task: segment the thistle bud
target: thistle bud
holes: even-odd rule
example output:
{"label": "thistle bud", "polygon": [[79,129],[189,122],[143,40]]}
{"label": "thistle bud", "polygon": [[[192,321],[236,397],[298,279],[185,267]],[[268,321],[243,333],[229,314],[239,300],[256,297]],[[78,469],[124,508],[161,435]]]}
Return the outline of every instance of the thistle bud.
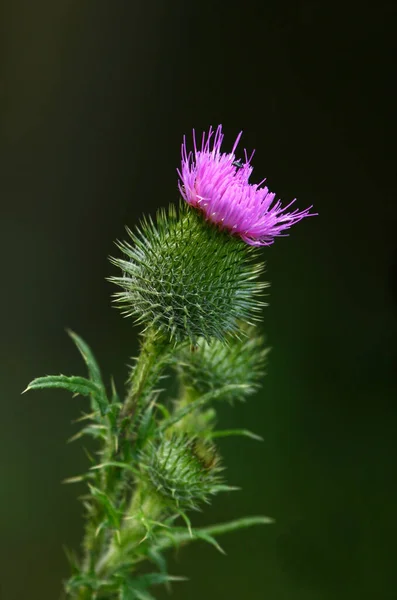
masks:
{"label": "thistle bud", "polygon": [[206,442],[196,439],[190,439],[185,435],[178,435],[174,434],[170,438],[163,436],[157,444],[153,443],[141,454],[141,467],[149,485],[161,496],[162,500],[181,509],[197,509],[199,504],[203,502],[209,502],[209,496],[228,488],[221,483],[219,459],[213,446]]}
{"label": "thistle bud", "polygon": [[[202,394],[227,386],[232,387],[227,396],[231,400],[241,400],[256,390],[265,373],[265,365],[268,348],[264,347],[264,337],[256,332],[254,326],[246,330],[247,337],[231,337],[226,345],[216,340],[209,345],[204,339],[200,339],[195,347],[185,347],[179,352],[175,362],[181,378],[184,385]],[[232,386],[237,386],[233,390]]]}
{"label": "thistle bud", "polygon": [[257,280],[263,269],[263,264],[257,260],[257,250],[211,223],[205,221],[197,211],[183,203],[178,212],[171,206],[168,212],[162,211],[158,214],[156,224],[150,218],[143,222],[140,230],[135,233],[128,231],[131,241],[120,243],[119,247],[125,255],[124,259],[117,258],[112,260],[123,272],[122,277],[111,277],[112,281],[124,290],[115,295],[125,314],[135,317],[136,321],[154,329],[175,343],[187,340],[195,344],[199,338],[224,340],[227,335],[237,331],[239,321],[251,321],[256,319],[263,303],[258,298],[264,285]]}

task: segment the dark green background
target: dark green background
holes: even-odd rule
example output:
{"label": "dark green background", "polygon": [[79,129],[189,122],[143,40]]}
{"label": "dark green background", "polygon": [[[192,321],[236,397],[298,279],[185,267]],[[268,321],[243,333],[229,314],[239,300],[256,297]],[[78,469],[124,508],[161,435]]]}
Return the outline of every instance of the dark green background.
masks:
{"label": "dark green background", "polygon": [[263,323],[272,351],[262,392],[234,410],[222,406],[220,425],[248,427],[265,437],[262,445],[246,439],[230,439],[221,444],[231,483],[241,486],[243,491],[221,497],[196,521],[203,523],[253,514],[272,515],[278,523],[223,538],[227,558],[206,546],[191,547],[177,557],[171,572],[190,576],[192,582],[175,585],[173,598],[248,600],[391,600],[397,598],[396,550],[396,446],[397,416],[394,372],[396,355],[396,190],[395,181],[394,8],[383,0],[366,8],[362,2],[222,2],[169,0],[140,1],[10,0],[3,2],[3,66],[0,98],[2,123],[1,277],[0,578],[0,600],[54,600],[68,571],[61,544],[78,547],[82,525],[78,487],[60,485],[62,478],[82,472],[86,464],[80,445],[65,445],[84,401],[61,393],[19,393],[34,376],[55,373],[84,373],[84,367],[63,328],[72,327],[92,345],[108,378],[112,373],[121,387],[129,356],[136,352],[136,330],[110,306],[111,285],[104,278],[114,272],[107,259],[125,225],[134,226],[140,215],[177,200],[176,171],[182,134],[223,122],[228,149],[241,128],[247,149],[256,148],[254,182],[268,176],[268,183],[286,202],[297,196],[301,209],[313,203],[320,216],[298,224],[291,235],[263,251],[272,285]]}

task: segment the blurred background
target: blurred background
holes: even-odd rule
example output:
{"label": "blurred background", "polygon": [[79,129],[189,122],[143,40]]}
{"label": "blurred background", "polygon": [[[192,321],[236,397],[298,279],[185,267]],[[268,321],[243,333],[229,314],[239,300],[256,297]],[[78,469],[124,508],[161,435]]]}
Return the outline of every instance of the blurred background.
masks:
{"label": "blurred background", "polygon": [[286,203],[297,196],[300,209],[313,204],[320,216],[303,222],[264,252],[271,289],[263,326],[272,350],[262,391],[243,406],[221,408],[221,426],[248,427],[264,437],[264,443],[232,438],[221,443],[229,481],[243,490],[220,498],[194,522],[200,524],[260,513],[276,518],[276,524],[223,537],[227,558],[205,545],[192,546],[171,559],[171,572],[190,577],[191,581],[174,585],[173,599],[286,600],[392,600],[397,598],[396,537],[397,394],[395,377],[396,357],[397,251],[396,238],[396,136],[394,80],[395,7],[381,0],[367,9],[365,3],[265,0],[254,2],[99,0],[4,0],[3,5],[1,100],[2,183],[0,228],[2,291],[1,295],[0,548],[0,600],[55,600],[69,571],[61,544],[78,549],[82,532],[82,507],[76,499],[83,489],[60,482],[86,468],[86,458],[79,444],[65,444],[86,401],[61,392],[20,394],[33,377],[46,374],[84,374],[84,366],[64,329],[71,326],[93,346],[107,380],[113,374],[120,389],[126,377],[128,358],[137,351],[137,330],[111,306],[112,287],[104,278],[115,272],[107,257],[117,252],[113,241],[124,236],[124,225],[134,226],[141,215],[178,200],[176,171],[182,134],[223,123],[228,151],[241,128],[244,132],[242,148],[256,148],[253,181],[267,177],[267,183]]}

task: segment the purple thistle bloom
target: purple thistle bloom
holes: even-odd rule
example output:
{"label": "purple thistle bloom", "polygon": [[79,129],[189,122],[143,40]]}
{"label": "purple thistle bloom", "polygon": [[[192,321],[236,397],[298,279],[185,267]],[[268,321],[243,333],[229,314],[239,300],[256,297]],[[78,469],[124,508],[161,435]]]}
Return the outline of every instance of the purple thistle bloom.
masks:
{"label": "purple thistle bloom", "polygon": [[312,206],[300,212],[297,208],[291,212],[286,212],[296,200],[283,207],[278,199],[275,203],[276,194],[272,193],[263,185],[265,179],[258,184],[248,183],[253,169],[251,162],[254,152],[249,157],[244,149],[245,161],[236,161],[235,151],[241,138],[242,132],[238,135],[230,154],[220,152],[223,140],[222,126],[220,124],[215,133],[211,126],[207,135],[203,132],[201,148],[197,148],[195,132],[193,129],[194,152],[188,152],[184,135],[182,146],[182,159],[181,170],[177,170],[180,179],[179,188],[182,196],[187,203],[203,212],[206,219],[239,236],[249,245],[259,246],[272,244],[275,237],[305,217],[315,215],[309,212]]}

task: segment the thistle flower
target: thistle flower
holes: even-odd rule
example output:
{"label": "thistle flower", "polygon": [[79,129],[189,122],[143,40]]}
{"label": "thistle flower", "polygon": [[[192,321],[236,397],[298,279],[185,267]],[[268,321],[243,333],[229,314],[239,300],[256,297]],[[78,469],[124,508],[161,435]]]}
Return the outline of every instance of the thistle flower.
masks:
{"label": "thistle flower", "polygon": [[245,162],[238,161],[235,154],[242,132],[238,135],[230,153],[221,153],[223,139],[222,126],[218,125],[215,135],[211,126],[207,135],[203,132],[201,148],[197,147],[195,132],[193,131],[194,152],[188,152],[185,136],[182,145],[182,159],[181,170],[177,170],[180,179],[179,188],[182,196],[187,203],[201,211],[207,220],[241,237],[247,244],[257,246],[273,244],[274,238],[307,216],[315,216],[310,211],[311,207],[301,211],[297,209],[287,212],[295,200],[283,208],[279,200],[275,201],[276,194],[270,192],[268,188],[262,185],[265,179],[258,184],[248,183],[253,170],[251,162],[254,153],[249,156],[244,150]]}
{"label": "thistle flower", "polygon": [[258,280],[265,266],[258,259],[258,250],[244,244],[240,239],[219,231],[215,225],[207,223],[185,203],[181,203],[179,212],[172,206],[166,211],[159,211],[155,224],[151,219],[146,219],[136,233],[128,231],[132,244],[127,242],[118,244],[126,258],[111,260],[122,270],[122,276],[110,279],[124,290],[115,295],[126,315],[134,316],[138,322],[159,332],[176,343],[188,340],[195,344],[198,338],[224,340],[226,336],[239,331],[238,321],[251,322],[259,319],[263,303],[260,299],[265,283]]}

